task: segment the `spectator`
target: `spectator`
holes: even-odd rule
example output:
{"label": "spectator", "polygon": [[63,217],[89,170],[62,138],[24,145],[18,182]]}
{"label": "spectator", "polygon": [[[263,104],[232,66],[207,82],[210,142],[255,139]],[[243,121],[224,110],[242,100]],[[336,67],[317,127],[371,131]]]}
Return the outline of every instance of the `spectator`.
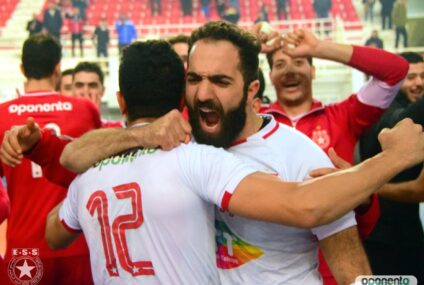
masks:
{"label": "spectator", "polygon": [[161,15],[161,0],[150,0],[151,15],[154,16]]}
{"label": "spectator", "polygon": [[72,6],[78,8],[80,16],[85,23],[86,20],[86,11],[88,4],[88,0],[72,0]]}
{"label": "spectator", "polygon": [[135,27],[133,23],[127,16],[124,12],[117,21],[115,27],[115,29],[118,35],[118,46],[120,55],[122,55],[122,50],[137,38],[136,28]]}
{"label": "spectator", "polygon": [[386,21],[387,23],[387,29],[392,29],[392,13],[393,7],[395,0],[380,0],[381,6],[382,27],[382,31],[386,29]]}
{"label": "spectator", "polygon": [[56,90],[63,95],[68,96],[73,96],[73,89],[72,85],[73,79],[73,74],[74,70],[72,69],[67,69],[62,72],[61,75],[60,79],[56,87]]}
{"label": "spectator", "polygon": [[392,13],[392,19],[393,23],[395,26],[395,48],[398,48],[399,41],[401,35],[403,38],[404,47],[408,47],[408,37],[406,28],[407,18],[407,11],[406,0],[398,0],[394,6]]}
{"label": "spectator", "polygon": [[264,22],[269,22],[268,9],[266,5],[264,4],[262,4],[261,8],[259,10],[258,15],[255,21],[255,23]]}
{"label": "spectator", "polygon": [[183,16],[191,16],[192,14],[192,0],[180,0],[182,13]]}
{"label": "spectator", "polygon": [[373,30],[371,35],[370,38],[367,39],[365,43],[366,46],[378,48],[383,49],[384,47],[383,41],[379,38],[378,32],[377,30]]}
{"label": "spectator", "polygon": [[[277,8],[277,18],[280,20],[284,19],[287,20],[287,13],[286,8],[287,4],[287,0],[276,0]],[[285,16],[283,17],[282,18],[282,13]]]}
{"label": "spectator", "polygon": [[236,7],[232,5],[229,5],[226,9],[222,18],[227,21],[236,25],[240,18],[240,14]]}
{"label": "spectator", "polygon": [[57,7],[56,3],[52,1],[48,3],[48,8],[44,13],[44,27],[48,34],[49,34],[53,37],[60,42],[60,35],[63,22],[61,13]]}
{"label": "spectator", "polygon": [[332,4],[332,0],[314,0],[313,3],[313,7],[315,11],[317,18],[321,19],[322,18],[328,18],[329,16],[329,11],[331,10]]}
{"label": "spectator", "polygon": [[224,18],[223,17],[225,13],[226,7],[226,1],[224,0],[215,0],[216,2],[216,7],[218,15],[220,18]]}
{"label": "spectator", "polygon": [[110,38],[109,37],[109,31],[106,18],[102,18],[101,17],[99,25],[95,28],[94,34],[93,32],[92,38],[96,47],[97,58],[102,56],[107,58],[108,56],[108,47]]}
{"label": "spectator", "polygon": [[209,21],[210,17],[210,0],[201,0],[201,6],[202,12],[204,15],[207,21]]}
{"label": "spectator", "polygon": [[32,36],[41,32],[43,28],[43,24],[38,18],[37,14],[35,13],[33,13],[32,18],[27,24],[26,30],[29,32],[29,36]]}
{"label": "spectator", "polygon": [[80,14],[80,10],[74,6],[73,10],[73,14],[69,16],[67,16],[70,20],[69,25],[71,34],[72,48],[72,56],[75,57],[75,45],[77,41],[79,42],[80,54],[81,57],[83,57],[83,31],[84,21],[81,16]]}
{"label": "spectator", "polygon": [[[386,185],[378,191],[381,208],[381,216],[375,228],[365,242],[367,251],[374,274],[413,275],[418,279],[418,285],[424,280],[424,238],[423,229],[419,217],[419,203],[424,201],[424,185],[421,181],[419,192],[414,192],[411,182],[419,176],[423,177],[423,165],[421,164],[401,173],[392,179],[392,183]],[[424,126],[424,64],[423,57],[417,53],[407,52],[399,54],[409,62],[409,69],[408,74],[399,92],[390,107],[384,114],[377,124],[375,124],[369,132],[361,138],[360,147],[361,159],[364,160],[382,151],[377,140],[378,133],[384,128],[389,128],[405,117],[411,117],[415,122]],[[398,192],[398,187],[405,187],[405,190]]]}
{"label": "spectator", "polygon": [[185,35],[181,34],[174,37],[171,37],[168,41],[171,45],[174,50],[178,55],[182,61],[183,61],[185,70],[187,69],[188,53],[189,46],[188,43],[189,37]]}
{"label": "spectator", "polygon": [[365,21],[369,20],[372,24],[373,23],[374,15],[373,9],[374,9],[375,0],[363,0],[364,8],[364,15]]}

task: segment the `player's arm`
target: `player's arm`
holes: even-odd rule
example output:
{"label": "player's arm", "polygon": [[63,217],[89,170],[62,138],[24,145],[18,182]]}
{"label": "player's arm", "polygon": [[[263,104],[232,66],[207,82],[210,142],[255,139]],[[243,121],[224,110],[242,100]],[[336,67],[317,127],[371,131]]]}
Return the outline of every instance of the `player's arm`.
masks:
{"label": "player's arm", "polygon": [[362,275],[370,275],[372,274],[370,266],[358,233],[357,227],[351,227],[334,234],[324,239],[319,241],[319,245],[326,261],[338,284],[353,284],[357,276]]}
{"label": "player's arm", "polygon": [[404,182],[396,183],[390,183],[386,184],[377,191],[378,195],[387,199],[388,199],[400,202],[409,203],[417,203],[424,202],[424,168],[423,168],[418,178],[414,180]]}
{"label": "player's arm", "polygon": [[405,169],[424,160],[424,136],[421,126],[412,124],[412,120],[404,120],[392,130],[384,130],[379,137],[383,152],[349,169],[330,174],[316,179],[300,183],[293,183],[283,182],[276,178],[262,173],[255,173],[244,178],[237,187],[228,204],[229,212],[250,218],[302,227],[312,227],[330,222],[357,206],[396,174]]}
{"label": "player's arm", "polygon": [[189,142],[191,134],[191,126],[182,116],[180,112],[176,110],[172,110],[161,118],[156,120],[152,123],[144,126],[127,128],[128,129],[101,129],[92,131],[85,134],[66,146],[60,159],[61,163],[67,168],[72,171],[80,173],[88,169],[96,162],[104,158],[128,149],[141,146],[153,148],[158,146],[165,150],[169,150],[177,146],[182,142]]}
{"label": "player's arm", "polygon": [[60,249],[65,248],[75,240],[80,234],[81,232],[71,231],[64,226],[59,217],[59,210],[63,203],[59,203],[56,207],[52,209],[48,215],[46,225],[45,235],[47,242],[48,246],[52,249]]}

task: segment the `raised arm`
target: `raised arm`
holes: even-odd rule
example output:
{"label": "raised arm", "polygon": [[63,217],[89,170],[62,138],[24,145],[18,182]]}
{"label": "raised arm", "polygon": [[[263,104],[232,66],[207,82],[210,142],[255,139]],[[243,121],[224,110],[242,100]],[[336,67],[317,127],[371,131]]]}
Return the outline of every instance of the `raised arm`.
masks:
{"label": "raised arm", "polygon": [[92,131],[85,134],[66,146],[60,159],[62,165],[72,171],[81,173],[88,169],[95,163],[100,160],[128,149],[140,146],[149,147],[149,148],[160,147],[165,150],[169,150],[177,146],[182,142],[189,142],[191,134],[191,127],[188,122],[184,119],[179,111],[173,110],[168,113],[164,116],[150,124],[138,127],[133,127],[125,129],[101,129]]}
{"label": "raised arm", "polygon": [[350,169],[344,170],[322,177],[302,183],[286,183],[262,173],[250,175],[242,180],[229,202],[228,209],[233,213],[250,218],[282,223],[300,227],[311,227],[330,222],[357,206],[396,174],[401,171],[424,160],[424,136],[421,126],[413,124],[411,120],[407,119],[399,123],[393,130],[384,130],[380,135],[383,152]]}

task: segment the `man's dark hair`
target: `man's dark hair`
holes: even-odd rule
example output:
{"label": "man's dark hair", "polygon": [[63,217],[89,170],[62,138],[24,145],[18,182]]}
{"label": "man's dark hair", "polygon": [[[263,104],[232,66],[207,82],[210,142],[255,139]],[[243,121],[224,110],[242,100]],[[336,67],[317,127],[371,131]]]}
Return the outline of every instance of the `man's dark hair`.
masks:
{"label": "man's dark hair", "polygon": [[[274,50],[266,55],[268,64],[270,69],[271,70],[272,70],[273,64],[273,55],[279,50],[277,49],[275,50]],[[312,67],[313,63],[313,58],[309,56],[307,57],[306,58],[308,62]]]}
{"label": "man's dark hair", "polygon": [[119,71],[119,85],[120,91],[126,103],[129,121],[133,121],[139,118],[146,117],[150,117],[157,118],[178,107],[180,103],[184,88],[184,77],[185,73],[183,64],[181,60],[168,42],[163,40],[152,40],[144,42],[136,42],[124,49]]}
{"label": "man's dark hair", "polygon": [[46,35],[41,34],[37,34],[27,39],[23,44],[21,62],[22,60],[23,69],[25,77],[39,80],[45,78],[50,77],[54,72],[55,67],[60,63],[61,57],[61,46],[53,37]]}
{"label": "man's dark hair", "polygon": [[189,36],[182,34],[180,34],[169,38],[168,41],[171,45],[173,45],[179,43],[184,43],[188,44],[189,38]]}
{"label": "man's dark hair", "polygon": [[400,56],[407,60],[409,64],[424,62],[423,58],[419,53],[413,52],[402,52],[404,53],[400,53]]}
{"label": "man's dark hair", "polygon": [[243,76],[245,89],[246,89],[250,83],[258,78],[257,74],[259,63],[258,55],[260,51],[260,44],[257,38],[252,34],[243,30],[236,25],[225,21],[218,21],[214,22],[209,22],[193,31],[189,39],[189,53],[196,42],[200,40],[213,40],[211,41],[225,40],[230,42],[238,48],[239,52],[240,64],[239,68]]}
{"label": "man's dark hair", "polygon": [[102,85],[104,84],[104,74],[100,67],[97,63],[91,62],[81,62],[77,64],[77,65],[74,69],[73,75],[74,75],[80,72],[96,73],[97,74]]}

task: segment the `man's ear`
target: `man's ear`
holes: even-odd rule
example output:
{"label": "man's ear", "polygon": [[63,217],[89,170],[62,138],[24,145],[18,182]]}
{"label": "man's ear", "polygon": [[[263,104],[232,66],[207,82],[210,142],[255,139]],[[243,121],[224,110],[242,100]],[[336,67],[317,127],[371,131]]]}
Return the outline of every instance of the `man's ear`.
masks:
{"label": "man's ear", "polygon": [[249,84],[248,91],[248,102],[252,102],[256,95],[259,89],[260,84],[259,81],[260,80],[254,80]]}
{"label": "man's ear", "polygon": [[127,115],[127,106],[125,101],[120,91],[117,91],[116,94],[117,99],[119,107],[120,107],[120,110],[123,115]]}

